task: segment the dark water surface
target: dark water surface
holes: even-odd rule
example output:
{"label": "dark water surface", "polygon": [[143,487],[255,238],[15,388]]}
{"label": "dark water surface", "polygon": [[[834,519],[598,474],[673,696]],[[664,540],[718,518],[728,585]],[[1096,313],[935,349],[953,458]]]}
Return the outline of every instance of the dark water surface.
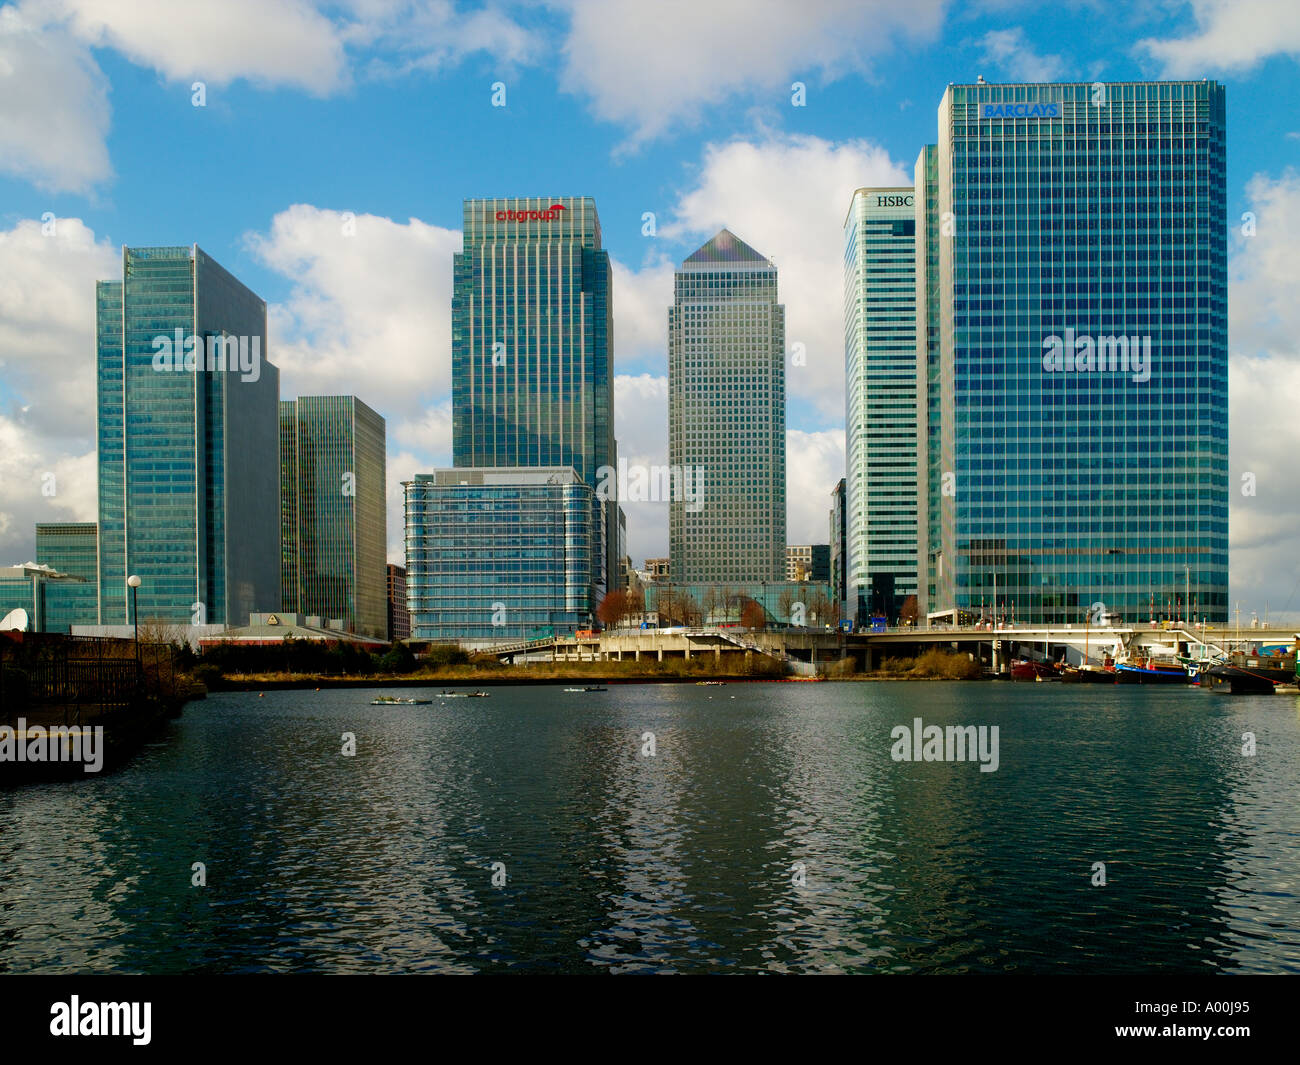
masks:
{"label": "dark water surface", "polygon": [[[899,972],[1300,972],[1300,706],[1295,696],[1229,697],[1188,690],[965,683],[619,685],[602,694],[567,694],[558,686],[493,688],[491,698],[405,707],[370,707],[371,691],[224,693],[190,705],[161,741],[113,775],[0,792],[0,972],[812,971]],[[927,724],[998,725],[1000,769],[983,774],[976,763],[893,762],[890,729],[919,717]],[[206,863],[207,887],[191,887],[193,862]],[[341,756],[342,732],[356,733],[356,756]],[[1242,756],[1242,733],[1255,733],[1258,754]],[[1105,862],[1107,884],[1093,887],[1093,862]],[[506,887],[491,884],[495,862],[505,863]],[[644,757],[642,733],[654,732],[656,754]]]}

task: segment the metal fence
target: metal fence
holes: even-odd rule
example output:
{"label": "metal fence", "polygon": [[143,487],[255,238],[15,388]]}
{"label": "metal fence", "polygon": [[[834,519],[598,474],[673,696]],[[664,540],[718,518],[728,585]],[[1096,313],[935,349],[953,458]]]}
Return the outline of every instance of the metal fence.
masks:
{"label": "metal fence", "polygon": [[136,643],[132,640],[109,637],[84,637],[42,633],[0,634],[0,720],[8,721],[24,714],[38,713],[44,716],[61,716],[65,724],[80,724],[84,715],[100,717],[129,708],[151,690],[162,693],[175,688],[175,650],[168,645]]}

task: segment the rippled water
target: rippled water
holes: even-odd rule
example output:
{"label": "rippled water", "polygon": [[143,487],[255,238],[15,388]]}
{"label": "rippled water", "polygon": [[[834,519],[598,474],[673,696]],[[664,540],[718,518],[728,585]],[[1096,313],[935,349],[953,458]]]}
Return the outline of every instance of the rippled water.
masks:
{"label": "rippled water", "polygon": [[[1227,697],[1186,690],[997,684],[826,684],[620,685],[603,694],[565,694],[561,686],[493,688],[492,698],[407,707],[370,707],[368,690],[218,695],[190,705],[164,738],[115,775],[0,792],[0,972],[529,971],[1300,972],[1300,706],[1295,696]],[[893,762],[890,729],[919,717],[927,724],[998,725],[1001,768],[982,774],[976,764]],[[193,862],[206,863],[207,887],[191,887]],[[356,733],[357,755],[341,756],[342,732]],[[1255,757],[1241,755],[1242,733],[1258,737]],[[1093,862],[1106,863],[1106,886],[1092,886]],[[495,862],[505,863],[506,886],[492,886]],[[643,755],[643,733],[654,732],[656,754]]]}

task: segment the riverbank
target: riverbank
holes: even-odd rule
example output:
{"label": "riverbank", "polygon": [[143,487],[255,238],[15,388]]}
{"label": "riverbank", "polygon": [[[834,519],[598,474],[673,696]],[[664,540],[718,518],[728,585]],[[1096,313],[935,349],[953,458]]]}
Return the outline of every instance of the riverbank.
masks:
{"label": "riverbank", "polygon": [[901,682],[988,679],[979,674],[961,677],[925,673],[878,671],[867,673],[840,672],[815,676],[798,676],[775,672],[755,674],[723,670],[617,669],[619,663],[599,662],[535,667],[522,666],[475,670],[471,667],[399,675],[387,674],[354,675],[269,673],[227,675],[209,680],[210,691],[266,691],[316,689],[429,688],[458,687],[543,686],[576,681],[609,685],[630,684],[772,683],[865,682]]}

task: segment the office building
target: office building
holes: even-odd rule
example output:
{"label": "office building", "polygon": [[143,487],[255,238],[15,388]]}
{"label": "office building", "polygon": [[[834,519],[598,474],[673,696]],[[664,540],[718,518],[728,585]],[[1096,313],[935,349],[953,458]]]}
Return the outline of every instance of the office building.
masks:
{"label": "office building", "polygon": [[266,358],[266,304],[196,246],[123,248],[123,279],[97,283],[97,434],[99,513],[99,615],[104,626],[130,623],[127,576],[140,575],[139,616],[165,624],[242,624],[253,611],[279,609],[281,596],[277,415],[278,371]]}
{"label": "office building", "polygon": [[594,608],[591,543],[598,535],[599,509],[592,489],[572,467],[456,468],[420,475],[404,483],[408,607],[413,641],[460,641],[481,645],[572,631],[592,625]]}
{"label": "office building", "polygon": [[830,583],[830,564],[831,548],[829,544],[817,544],[815,545],[788,545],[786,551],[786,561],[785,580],[794,582],[813,581],[821,583]]}
{"label": "office building", "polygon": [[846,513],[848,601],[857,621],[876,615],[896,619],[902,600],[917,591],[917,415],[915,247],[916,243],[915,194],[911,187],[860,188],[853,193],[845,223]]}
{"label": "office building", "polygon": [[[932,557],[936,596],[929,608],[983,610],[1023,622],[1078,623],[1098,601],[1129,622],[1187,612],[1221,622],[1227,617],[1228,452],[1225,95],[1222,85],[1203,80],[1179,82],[950,85],[941,101],[933,170],[924,151],[916,170],[927,182],[916,291],[926,301],[933,285],[938,337],[938,462],[925,455],[926,507],[937,501],[937,543],[933,515],[918,523],[926,570]],[[928,376],[929,334],[917,340],[917,381]],[[930,395],[916,407],[925,416],[928,441]]]}
{"label": "office building", "polygon": [[58,523],[39,523],[35,525],[36,562],[68,576],[68,580],[51,581],[46,584],[44,626],[43,631],[69,633],[73,625],[94,625],[98,623],[98,531],[95,522],[62,522]]}
{"label": "office building", "polygon": [[786,485],[784,307],[778,303],[777,272],[771,261],[724,228],[685,260],[674,276],[674,303],[668,315],[669,396],[669,468],[678,472],[684,489],[669,504],[671,577],[676,584],[778,581],[785,577]]}
{"label": "office building", "polygon": [[280,402],[280,442],[282,611],[338,619],[346,630],[385,640],[388,630],[386,559],[386,420],[354,396],[310,396]]}
{"label": "office building", "polygon": [[386,564],[387,582],[388,620],[389,641],[396,641],[408,639],[410,635],[410,620],[407,602],[406,568],[392,564]]}
{"label": "office building", "polygon": [[832,505],[829,517],[830,545],[830,582],[834,601],[840,605],[841,616],[843,616],[847,586],[845,582],[847,553],[846,540],[846,508],[845,504],[846,486],[845,478],[840,478],[832,492]]}
{"label": "office building", "polygon": [[452,312],[452,368],[453,464],[454,468],[571,467],[594,492],[603,480],[611,489],[608,500],[597,498],[591,571],[597,598],[618,585],[623,548],[616,486],[609,472],[618,468],[614,432],[611,269],[593,199],[584,197],[465,199],[463,207],[463,253],[455,255]]}

